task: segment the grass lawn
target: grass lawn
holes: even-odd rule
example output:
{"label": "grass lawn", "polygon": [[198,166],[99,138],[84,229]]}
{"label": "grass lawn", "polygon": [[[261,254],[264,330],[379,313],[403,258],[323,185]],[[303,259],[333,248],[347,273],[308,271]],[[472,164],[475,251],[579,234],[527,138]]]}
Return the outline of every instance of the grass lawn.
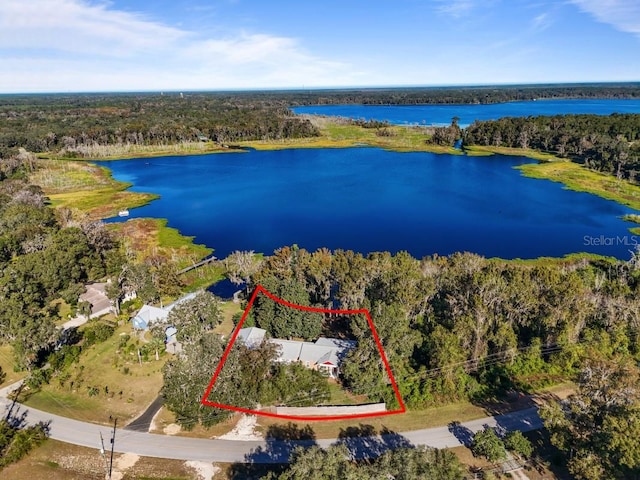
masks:
{"label": "grass lawn", "polygon": [[192,270],[182,275],[181,278],[185,283],[189,291],[193,291],[201,289],[205,289],[210,286],[225,278],[224,271],[225,273],[224,267],[218,262],[213,262]]}
{"label": "grass lawn", "polygon": [[0,348],[0,367],[5,375],[4,380],[0,382],[0,387],[7,386],[20,380],[26,376],[27,372],[22,371],[18,372],[14,372],[14,366],[15,364],[13,354],[13,347],[6,345],[2,345]]}
{"label": "grass lawn", "polygon": [[222,316],[223,320],[221,324],[216,327],[215,332],[222,334],[226,337],[230,335],[235,327],[235,323],[233,321],[233,316],[238,313],[242,313],[243,311],[240,303],[234,303],[231,301],[228,301],[221,303]]}
{"label": "grass lawn", "polygon": [[123,425],[137,417],[156,397],[162,385],[161,369],[169,354],[164,354],[157,362],[152,354],[148,361],[139,364],[137,355],[136,338],[132,336],[128,343],[131,351],[129,355],[120,345],[121,334],[131,334],[131,325],[126,325],[117,329],[114,335],[102,343],[91,346],[81,354],[79,363],[73,364],[64,372],[51,379],[50,384],[43,387],[41,391],[34,393],[28,397],[25,403],[29,406],[56,414],[94,423],[108,424],[110,415],[118,417]]}
{"label": "grass lawn", "polygon": [[[308,424],[314,432],[317,438],[337,438],[341,431],[357,424],[373,426],[377,433],[385,429],[397,432],[442,426],[454,421],[462,422],[487,416],[488,412],[484,408],[465,402],[423,410],[414,410],[401,414],[353,420],[322,422],[292,422],[301,428]],[[290,421],[258,416],[258,424],[263,427],[263,431],[267,431],[270,425],[286,425]]]}

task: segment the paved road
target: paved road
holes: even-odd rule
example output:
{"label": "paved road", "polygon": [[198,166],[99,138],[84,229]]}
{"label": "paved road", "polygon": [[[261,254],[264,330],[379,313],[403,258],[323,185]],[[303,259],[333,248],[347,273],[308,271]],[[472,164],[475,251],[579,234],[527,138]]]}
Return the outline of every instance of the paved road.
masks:
{"label": "paved road", "polygon": [[[286,461],[294,447],[300,445],[310,446],[314,441],[277,441],[268,439],[264,441],[242,441],[193,438],[161,435],[118,429],[116,433],[115,451],[122,453],[128,452],[143,456],[185,460],[196,460],[214,462],[276,463]],[[337,442],[344,442],[356,458],[379,454],[391,448],[406,445],[425,445],[438,448],[455,447],[467,442],[475,431],[482,429],[484,425],[510,430],[517,430],[527,431],[542,428],[542,423],[535,407],[509,414],[480,419],[456,425],[455,428],[443,427],[412,431],[373,437],[350,438],[341,440],[331,439],[322,439],[315,442],[322,447],[326,447]],[[17,404],[14,409],[14,415],[26,415],[26,421],[31,424],[41,421],[50,423],[50,437],[68,443],[98,449],[101,432],[106,444],[111,436],[111,429],[107,426],[103,426],[59,416]],[[0,390],[0,408],[6,412],[11,403],[6,397],[8,388]]]}

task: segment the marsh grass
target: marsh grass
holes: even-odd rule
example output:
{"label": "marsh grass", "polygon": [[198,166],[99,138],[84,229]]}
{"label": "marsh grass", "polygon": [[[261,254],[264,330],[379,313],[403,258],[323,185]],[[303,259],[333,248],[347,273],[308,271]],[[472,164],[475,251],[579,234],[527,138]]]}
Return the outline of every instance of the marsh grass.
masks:
{"label": "marsh grass", "polygon": [[627,181],[618,179],[613,176],[593,171],[573,162],[565,161],[534,164],[527,164],[516,167],[526,176],[532,178],[545,179],[561,183],[571,190],[590,193],[619,203],[640,211],[640,186],[632,184]]}

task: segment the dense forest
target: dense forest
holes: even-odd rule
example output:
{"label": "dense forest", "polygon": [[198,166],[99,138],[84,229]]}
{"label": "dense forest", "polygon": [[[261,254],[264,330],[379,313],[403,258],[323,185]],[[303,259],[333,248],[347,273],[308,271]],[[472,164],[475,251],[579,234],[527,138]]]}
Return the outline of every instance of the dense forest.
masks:
{"label": "dense forest", "polygon": [[[628,263],[611,259],[579,257],[553,261],[517,262],[488,259],[469,253],[416,259],[403,252],[393,255],[383,251],[366,256],[350,251],[307,250],[285,246],[269,257],[250,265],[237,253],[238,265],[228,264],[235,278],[248,278],[248,296],[256,285],[268,285],[286,300],[322,307],[335,306],[347,309],[368,308],[404,399],[410,409],[420,409],[461,400],[484,402],[505,396],[510,392],[532,392],[547,385],[574,379],[580,387],[570,401],[577,407],[569,412],[552,401],[544,416],[553,434],[551,442],[573,459],[568,464],[577,479],[624,478],[640,473],[640,466],[634,452],[640,451],[640,436],[631,441],[622,441],[621,417],[640,424],[640,398],[635,381],[640,350],[639,336],[640,303],[638,299],[640,261],[636,255]],[[204,335],[177,360],[169,363],[165,375],[165,397],[185,425],[201,422],[209,425],[228,417],[228,411],[196,405],[210,378],[202,373],[202,364],[215,369],[225,345]],[[366,394],[372,401],[381,400],[393,407],[395,400],[389,381],[381,373],[381,361],[370,331],[357,322],[337,318],[342,333],[359,342],[345,359],[342,370],[342,384],[355,394]],[[247,369],[241,351],[235,350],[228,361],[233,365],[210,400],[223,399],[252,409],[259,402],[255,392],[246,391],[246,378],[261,389],[274,378],[271,368]],[[269,353],[254,351],[253,363],[262,365]],[[599,429],[598,443],[589,436],[589,429]],[[187,397],[178,386],[189,385]]]}
{"label": "dense forest", "polygon": [[0,97],[0,156],[8,157],[21,147],[33,152],[52,151],[68,157],[84,156],[87,149],[95,145],[163,145],[211,140],[223,144],[243,140],[258,140],[306,137],[317,135],[317,131],[310,122],[294,115],[283,102],[260,102],[251,97],[215,94],[163,95],[155,94],[97,95],[10,96]]}
{"label": "dense forest", "polygon": [[33,152],[52,152],[68,157],[89,156],[96,145],[162,145],[210,140],[223,145],[244,140],[271,140],[317,136],[320,132],[307,120],[296,116],[289,110],[290,106],[316,104],[476,104],[547,98],[640,98],[640,83],[620,84],[566,85],[533,85],[490,87],[448,87],[380,89],[245,92],[221,92],[97,94],[15,95],[0,95],[0,157],[9,157],[21,147]]}
{"label": "dense forest", "polygon": [[[613,114],[608,116],[588,115],[562,115],[519,118],[511,117],[488,121],[476,121],[461,132],[465,146],[479,145],[501,147],[528,148],[548,152],[583,163],[586,167],[636,182],[640,173],[640,114]],[[440,129],[449,132],[452,127]]]}
{"label": "dense forest", "polygon": [[[282,92],[277,93],[288,99],[291,105],[320,105],[343,104],[388,105],[449,104],[484,104],[542,99],[573,98],[577,99],[600,98],[640,98],[640,83],[629,83],[611,84],[600,84],[517,85],[503,86],[450,87],[393,88],[387,89],[347,89]],[[263,93],[264,98],[277,98],[275,94]]]}

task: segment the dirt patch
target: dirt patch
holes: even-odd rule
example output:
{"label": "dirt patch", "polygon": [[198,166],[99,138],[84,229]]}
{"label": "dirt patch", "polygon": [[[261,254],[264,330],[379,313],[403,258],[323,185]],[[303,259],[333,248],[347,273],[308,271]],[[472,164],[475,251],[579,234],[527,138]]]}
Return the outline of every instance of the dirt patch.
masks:
{"label": "dirt patch", "polygon": [[256,432],[257,417],[254,415],[242,415],[235,427],[230,432],[218,437],[219,439],[232,440],[247,441],[262,440],[263,436]]}
{"label": "dirt patch", "polygon": [[163,433],[167,435],[176,435],[180,433],[181,429],[180,425],[173,423],[168,425],[163,429]]}
{"label": "dirt patch", "polygon": [[122,480],[127,471],[133,467],[139,460],[140,458],[138,455],[130,453],[124,453],[114,462],[114,466],[112,476],[112,480]]}
{"label": "dirt patch", "polygon": [[195,470],[199,480],[212,480],[216,474],[222,470],[218,467],[217,467],[211,463],[199,461],[188,461],[184,463],[186,467]]}

